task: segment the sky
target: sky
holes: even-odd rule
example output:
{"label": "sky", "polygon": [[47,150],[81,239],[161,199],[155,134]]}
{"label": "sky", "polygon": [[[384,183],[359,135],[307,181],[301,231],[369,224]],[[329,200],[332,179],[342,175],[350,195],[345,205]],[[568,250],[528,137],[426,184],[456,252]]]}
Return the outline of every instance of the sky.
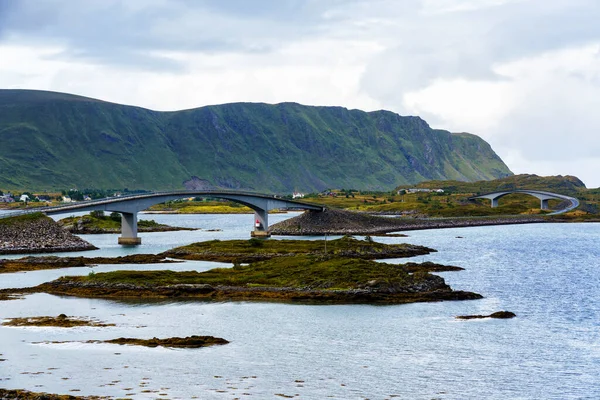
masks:
{"label": "sky", "polygon": [[308,105],[333,105],[370,111],[384,109],[403,115],[419,115],[434,128],[477,134],[488,141],[513,172],[546,175],[576,175],[589,187],[600,187],[600,1],[594,0],[78,0],[0,0],[0,88],[53,90],[159,110],[177,110],[231,102],[295,102]]}

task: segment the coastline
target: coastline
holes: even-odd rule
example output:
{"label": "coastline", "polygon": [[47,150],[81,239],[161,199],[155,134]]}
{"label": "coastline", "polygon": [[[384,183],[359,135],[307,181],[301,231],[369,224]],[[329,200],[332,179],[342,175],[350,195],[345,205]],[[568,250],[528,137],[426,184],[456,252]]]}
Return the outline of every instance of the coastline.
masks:
{"label": "coastline", "polygon": [[90,298],[133,299],[193,299],[211,301],[276,301],[297,303],[328,304],[405,304],[419,302],[431,302],[457,300],[476,300],[484,297],[476,293],[464,291],[455,291],[446,286],[442,278],[435,276],[432,290],[420,291],[416,288],[407,287],[404,291],[394,293],[368,289],[326,290],[284,287],[249,287],[200,284],[152,285],[140,285],[120,283],[85,283],[67,279],[45,283],[31,290],[34,292],[40,292],[57,295]]}
{"label": "coastline", "polygon": [[321,213],[307,212],[298,216],[275,224],[269,228],[272,235],[298,236],[309,235],[371,235],[414,230],[468,227],[499,225],[508,225],[555,222],[566,222],[566,221],[540,216],[475,217],[471,217],[440,219],[422,219],[399,217],[384,217],[361,213],[342,210],[328,209]]}

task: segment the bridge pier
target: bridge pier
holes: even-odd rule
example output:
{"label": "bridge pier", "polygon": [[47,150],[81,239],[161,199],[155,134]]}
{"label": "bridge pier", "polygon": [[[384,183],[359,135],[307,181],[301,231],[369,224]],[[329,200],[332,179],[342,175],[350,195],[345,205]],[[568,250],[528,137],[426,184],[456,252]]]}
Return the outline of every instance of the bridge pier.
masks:
{"label": "bridge pier", "polygon": [[499,203],[498,202],[498,198],[492,198],[491,201],[491,208],[494,208],[498,207]]}
{"label": "bridge pier", "polygon": [[121,235],[118,239],[118,243],[124,245],[140,245],[142,240],[138,236],[137,213],[155,204],[180,199],[186,197],[198,196],[225,199],[248,206],[255,211],[254,220],[254,229],[251,233],[252,237],[266,238],[270,236],[268,220],[268,214],[269,210],[293,207],[308,210],[312,210],[321,212],[325,210],[323,206],[291,200],[284,199],[271,195],[247,192],[222,190],[188,191],[179,191],[142,194],[102,199],[55,207],[43,208],[42,212],[48,215],[60,214],[73,211],[89,211],[98,210],[121,213],[122,226]]}
{"label": "bridge pier", "polygon": [[251,237],[262,238],[267,238],[271,236],[268,230],[268,211],[263,209],[255,209],[254,220],[255,225],[254,229],[251,233]]}
{"label": "bridge pier", "polygon": [[141,238],[137,236],[138,231],[137,226],[137,213],[128,213],[122,212],[121,215],[122,224],[121,231],[121,235],[118,239],[118,243],[122,245],[137,245],[141,244]]}
{"label": "bridge pier", "polygon": [[548,203],[548,199],[541,199],[541,210],[547,210],[549,208]]}

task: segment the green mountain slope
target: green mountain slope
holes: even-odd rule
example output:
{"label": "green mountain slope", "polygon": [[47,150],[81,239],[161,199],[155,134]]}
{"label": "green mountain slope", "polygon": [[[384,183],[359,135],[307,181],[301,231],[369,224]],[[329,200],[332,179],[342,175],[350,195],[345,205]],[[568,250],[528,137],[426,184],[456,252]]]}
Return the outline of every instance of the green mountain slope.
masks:
{"label": "green mountain slope", "polygon": [[416,185],[402,185],[396,189],[406,189],[412,187],[428,189],[436,189],[440,188],[449,193],[487,193],[505,190],[525,189],[547,191],[568,195],[576,196],[583,192],[588,192],[584,183],[576,177],[572,176],[541,176],[530,174],[519,174],[493,180],[470,182],[448,181],[430,181],[422,182]]}
{"label": "green mountain slope", "polygon": [[388,111],[365,112],[337,107],[313,107],[290,103],[272,105],[257,103],[235,103],[174,112],[159,112],[60,93],[24,90],[0,90],[0,187],[47,189],[80,187],[146,189],[180,189],[185,181],[196,175],[216,186],[276,192],[293,190],[314,191],[330,187],[390,190],[397,186],[435,179],[467,181],[493,179],[512,174],[487,143],[477,136],[430,129],[426,122],[417,117],[403,117]]}

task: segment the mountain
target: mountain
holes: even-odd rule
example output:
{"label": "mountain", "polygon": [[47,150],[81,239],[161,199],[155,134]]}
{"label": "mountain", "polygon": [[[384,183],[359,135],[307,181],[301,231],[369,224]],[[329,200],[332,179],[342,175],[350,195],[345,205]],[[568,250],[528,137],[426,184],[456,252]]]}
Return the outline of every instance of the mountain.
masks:
{"label": "mountain", "polygon": [[0,90],[0,188],[56,189],[70,188],[181,189],[185,180],[223,187],[272,192],[281,192],[293,190],[314,191],[335,187],[380,190],[390,190],[399,185],[434,179],[468,181],[493,179],[513,174],[486,142],[475,135],[431,129],[420,117],[404,117],[388,111],[365,112],[337,107],[315,107],[291,103],[271,104],[255,103],[238,103],[210,106],[175,112],[160,112],[61,93],[26,90]]}

